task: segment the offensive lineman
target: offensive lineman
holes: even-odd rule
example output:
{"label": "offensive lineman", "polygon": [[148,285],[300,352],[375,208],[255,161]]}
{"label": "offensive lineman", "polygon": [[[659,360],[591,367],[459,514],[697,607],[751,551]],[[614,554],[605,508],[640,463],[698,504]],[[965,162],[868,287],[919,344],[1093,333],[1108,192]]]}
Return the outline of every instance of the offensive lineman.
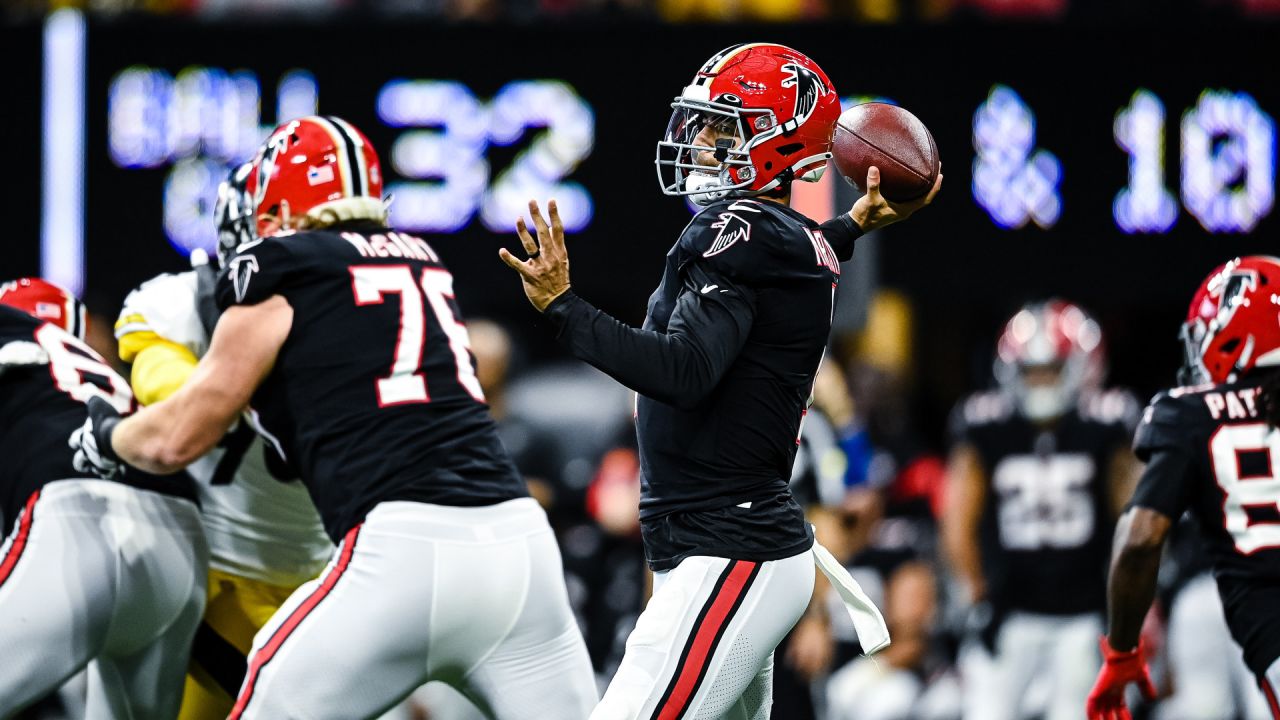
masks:
{"label": "offensive lineman", "polygon": [[999,390],[973,394],[958,405],[951,426],[955,443],[949,461],[948,508],[942,519],[942,540],[952,567],[982,622],[975,628],[983,643],[969,642],[960,655],[966,698],[965,716],[971,720],[1012,720],[1027,715],[1026,699],[1035,680],[1048,684],[1046,720],[1077,719],[1099,661],[1096,648],[1105,602],[1105,571],[1114,520],[1131,492],[1138,468],[1129,447],[1140,406],[1123,390],[1100,390],[1106,363],[1100,325],[1076,305],[1059,300],[1027,304],[1009,320],[998,342],[994,370]]}
{"label": "offensive lineman", "polygon": [[[243,679],[254,635],[298,586],[319,575],[334,550],[303,484],[276,479],[269,471],[264,443],[244,419],[212,451],[189,466],[188,471],[194,479],[211,556],[205,617],[196,635],[179,720],[221,720],[228,717]],[[143,284],[126,298],[115,328],[121,360],[132,365],[131,386],[141,405],[151,405],[171,395],[188,379],[206,350],[219,313],[213,296],[217,271],[206,262],[185,273],[161,275]],[[217,257],[219,266],[226,266],[238,245],[254,240],[252,211],[245,189],[252,166],[245,163],[220,185],[215,213],[218,234]]]}
{"label": "offensive lineman", "polygon": [[82,341],[85,321],[82,303],[62,289],[35,278],[0,284],[0,451],[7,461],[0,467],[0,527],[7,538],[0,547],[0,718],[8,718],[88,666],[87,717],[168,720],[176,715],[182,695],[182,674],[204,604],[208,554],[189,477],[154,477],[131,470],[110,481],[73,468],[73,455],[64,438],[86,421],[85,401],[91,399],[125,412],[134,404],[128,384]]}
{"label": "offensive lineman", "polygon": [[[868,178],[869,193],[848,213],[821,226],[788,207],[793,179],[817,180],[828,160],[840,102],[834,88],[816,63],[795,50],[774,44],[733,45],[710,59],[676,101],[666,137],[659,144],[659,175],[664,194],[690,196],[703,207],[668,254],[663,280],[650,299],[644,329],[630,328],[598,310],[571,292],[563,231],[553,200],[549,228],[535,203],[529,203],[539,242],[530,237],[522,218],[516,226],[529,260],[521,262],[503,248],[499,255],[520,274],[529,301],[556,326],[558,339],[570,352],[638,392],[637,425],[642,478],[641,523],[647,561],[655,573],[653,595],[627,642],[624,658],[593,718],[766,718],[771,707],[773,649],[807,608],[813,589],[815,556],[829,576],[840,574],[828,552],[818,547],[788,487],[800,426],[829,333],[840,260],[849,260],[858,234],[904,218],[933,199],[942,178],[926,198],[900,206],[887,203],[879,194],[877,169]],[[874,652],[889,642],[879,613],[845,573],[831,579],[850,605],[864,650]]]}
{"label": "offensive lineman", "polygon": [[1133,442],[1137,456],[1148,463],[1128,508],[1117,525],[1109,582],[1109,633],[1100,641],[1105,662],[1087,701],[1089,720],[1127,720],[1130,716],[1124,700],[1124,688],[1133,681],[1149,700],[1155,696],[1139,638],[1142,622],[1153,599],[1161,551],[1174,522],[1188,509],[1195,516],[1208,552],[1232,637],[1243,649],[1245,662],[1255,675],[1275,719],[1280,717],[1277,689],[1280,685],[1280,488],[1280,344],[1280,258],[1253,255],[1233,260],[1210,274],[1195,293],[1182,332],[1186,360],[1180,382],[1197,383],[1158,394],[1145,411]]}
{"label": "offensive lineman", "polygon": [[452,277],[426,241],[387,228],[377,154],[363,134],[338,117],[308,117],[282,125],[266,141],[249,181],[261,239],[241,246],[218,281],[217,301],[224,309],[207,352],[183,386],[170,397],[121,420],[110,408],[94,403],[91,422],[74,438],[83,459],[108,474],[119,461],[159,471],[183,467],[213,448],[248,404],[260,432],[300,474],[338,550],[322,576],[301,586],[256,636],[247,674],[230,718],[347,720],[376,717],[430,679],[450,682],[495,718],[586,718],[597,696],[586,648],[571,612],[553,532],[501,446],[478,384],[465,327],[459,322]]}

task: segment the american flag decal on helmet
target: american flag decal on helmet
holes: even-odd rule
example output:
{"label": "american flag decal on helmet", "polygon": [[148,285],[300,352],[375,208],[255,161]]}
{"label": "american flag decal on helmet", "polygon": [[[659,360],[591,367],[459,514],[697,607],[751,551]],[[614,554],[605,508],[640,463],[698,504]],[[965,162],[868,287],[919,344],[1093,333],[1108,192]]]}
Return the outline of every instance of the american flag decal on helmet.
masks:
{"label": "american flag decal on helmet", "polygon": [[703,257],[710,257],[720,254],[739,241],[748,242],[749,240],[751,226],[745,219],[731,212],[723,212],[718,215],[719,219],[710,227],[720,229],[710,248],[703,253]]}

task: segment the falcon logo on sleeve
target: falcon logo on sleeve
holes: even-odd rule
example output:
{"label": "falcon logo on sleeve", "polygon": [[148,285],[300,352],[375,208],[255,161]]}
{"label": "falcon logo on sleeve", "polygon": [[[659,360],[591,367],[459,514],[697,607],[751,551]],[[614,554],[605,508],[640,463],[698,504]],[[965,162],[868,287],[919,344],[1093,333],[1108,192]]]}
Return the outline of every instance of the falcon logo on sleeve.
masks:
{"label": "falcon logo on sleeve", "polygon": [[244,302],[253,273],[258,272],[260,268],[255,255],[240,255],[231,260],[229,267],[229,272],[232,281],[237,302]]}
{"label": "falcon logo on sleeve", "polygon": [[719,232],[708,250],[703,253],[703,257],[712,257],[723,252],[739,241],[748,242],[751,228],[750,224],[740,216],[730,212],[719,213],[719,219],[710,226],[714,228],[719,228]]}

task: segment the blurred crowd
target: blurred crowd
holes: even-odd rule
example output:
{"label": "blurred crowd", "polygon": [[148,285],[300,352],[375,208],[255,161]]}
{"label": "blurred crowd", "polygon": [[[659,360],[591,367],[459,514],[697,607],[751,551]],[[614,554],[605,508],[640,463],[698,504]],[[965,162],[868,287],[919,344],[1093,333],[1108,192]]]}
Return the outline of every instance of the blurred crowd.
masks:
{"label": "blurred crowd", "polygon": [[1202,16],[1280,16],[1280,0],[65,0],[7,0],[3,5],[13,15],[35,15],[57,7],[77,7],[108,15],[120,13],[152,13],[206,17],[266,17],[278,14],[313,16],[318,13],[344,13],[437,18],[459,21],[508,21],[523,22],[569,18],[610,18],[647,19],[663,22],[799,22],[841,19],[872,23],[982,19],[1058,20],[1080,18],[1144,18],[1155,12]]}

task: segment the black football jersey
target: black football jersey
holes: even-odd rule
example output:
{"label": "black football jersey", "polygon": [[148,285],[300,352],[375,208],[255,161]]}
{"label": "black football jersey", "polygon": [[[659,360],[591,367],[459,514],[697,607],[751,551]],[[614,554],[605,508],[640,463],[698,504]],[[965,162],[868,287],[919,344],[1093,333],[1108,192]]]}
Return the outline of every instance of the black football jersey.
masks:
{"label": "black football jersey", "polygon": [[[558,325],[560,341],[576,355],[638,392],[636,421],[642,478],[641,521],[647,560],[655,570],[669,569],[691,554],[770,561],[800,553],[812,544],[812,534],[788,488],[800,428],[828,337],[841,260],[851,256],[855,225],[838,220],[821,227],[799,213],[775,202],[737,199],[717,202],[699,212],[667,255],[662,281],[650,299],[645,324],[639,331],[610,318],[570,292],[553,302],[546,314]],[[824,229],[835,235],[839,254],[824,235]]]}
{"label": "black football jersey", "polygon": [[1114,390],[1084,398],[1080,404],[1051,425],[1041,427],[1024,418],[1007,395],[997,392],[978,393],[961,402],[952,418],[953,441],[970,445],[977,451],[986,480],[985,502],[979,527],[981,556],[991,602],[998,611],[1020,611],[1064,615],[1101,611],[1105,606],[1106,575],[1114,523],[1107,473],[1117,451],[1128,448],[1140,407],[1130,394]]}
{"label": "black football jersey", "polygon": [[[133,397],[128,384],[92,348],[59,327],[11,307],[0,305],[0,351],[40,358],[37,363],[0,366],[0,456],[5,460],[0,466],[0,536],[7,535],[24,504],[36,492],[52,481],[71,479],[98,479],[73,469],[69,436],[86,421],[85,401],[94,396],[104,398],[123,414],[133,409]],[[120,479],[124,484],[190,499],[195,497],[191,480],[185,473],[164,477],[152,476],[130,468]]]}
{"label": "black football jersey", "polygon": [[261,302],[275,295],[284,296],[294,311],[292,327],[272,369],[250,402],[259,428],[306,484],[328,532],[336,543],[379,502],[401,500],[456,506],[481,506],[527,496],[524,485],[500,442],[477,379],[467,333],[454,298],[453,278],[426,241],[378,225],[358,224],[321,231],[286,233],[240,247],[219,279],[216,293],[220,308]]}
{"label": "black football jersey", "polygon": [[1280,431],[1269,427],[1263,416],[1259,380],[1247,378],[1237,383],[1174,389],[1157,395],[1146,409],[1134,439],[1134,450],[1148,464],[1130,504],[1155,510],[1175,520],[1188,510],[1195,518],[1221,594],[1228,624],[1235,639],[1242,645],[1246,661],[1255,673],[1263,673],[1280,654],[1280,503]]}

